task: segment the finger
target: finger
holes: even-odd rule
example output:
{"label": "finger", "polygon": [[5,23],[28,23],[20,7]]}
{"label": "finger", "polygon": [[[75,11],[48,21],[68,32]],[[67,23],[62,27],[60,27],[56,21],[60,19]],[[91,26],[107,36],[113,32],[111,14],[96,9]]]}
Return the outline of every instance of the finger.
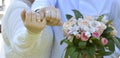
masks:
{"label": "finger", "polygon": [[26,23],[27,24],[31,24],[32,14],[31,10],[30,12],[29,10],[26,14],[25,24]]}
{"label": "finger", "polygon": [[26,11],[24,10],[26,9],[22,10],[21,15],[22,21],[25,21],[26,15]]}
{"label": "finger", "polygon": [[56,18],[56,8],[52,8],[54,7],[50,8],[51,14],[50,12],[51,18]]}
{"label": "finger", "polygon": [[43,19],[42,24],[46,25],[46,21],[47,20]]}
{"label": "finger", "polygon": [[62,22],[60,21],[58,24],[57,22],[58,26],[62,26]]}
{"label": "finger", "polygon": [[59,9],[57,9],[56,12],[56,17],[58,20],[58,21],[57,25],[60,26],[62,25],[61,19],[61,15]]}
{"label": "finger", "polygon": [[45,17],[45,15],[44,8],[40,9],[39,9],[37,13],[38,13],[42,16],[40,17]]}
{"label": "finger", "polygon": [[45,14],[46,19],[48,22],[51,17],[51,11],[49,7],[47,9],[46,7]]}
{"label": "finger", "polygon": [[[59,17],[58,19],[59,16],[57,15],[60,15],[58,10],[56,8],[52,8],[50,9],[51,13],[50,12],[51,15],[51,19],[50,17],[49,22],[47,22],[48,25],[55,26],[60,26],[62,24],[59,23],[60,21]],[[54,11],[53,12],[53,10],[54,10]]]}
{"label": "finger", "polygon": [[56,26],[61,26],[62,25],[60,20],[59,19],[56,23]]}
{"label": "finger", "polygon": [[60,20],[56,21],[53,23],[53,26],[61,26],[62,24]]}
{"label": "finger", "polygon": [[50,17],[48,18],[46,19],[48,19],[47,22],[49,25],[54,25],[58,20],[56,18],[55,12],[56,14],[55,8],[51,7],[52,8],[49,8],[50,13]]}
{"label": "finger", "polygon": [[39,14],[40,14],[41,18],[44,18],[45,17],[45,13],[41,10]]}
{"label": "finger", "polygon": [[46,20],[44,18],[43,21],[39,23],[36,24],[42,28],[44,28],[46,25]]}
{"label": "finger", "polygon": [[55,26],[56,21],[57,21],[55,17],[56,15],[53,14],[56,13],[55,8],[51,7],[50,6],[49,10],[51,13],[50,14],[50,18],[48,22],[49,25],[54,26]]}
{"label": "finger", "polygon": [[36,13],[37,17],[36,22],[40,23],[42,20],[41,15],[38,13]]}
{"label": "finger", "polygon": [[49,22],[47,22],[48,25],[55,26],[57,22],[58,21],[55,21],[54,17],[52,20],[51,18]]}
{"label": "finger", "polygon": [[53,26],[58,26],[58,24],[59,20],[57,20],[53,22]]}
{"label": "finger", "polygon": [[47,22],[47,25],[53,26],[57,26],[57,22],[59,21],[49,21],[51,22]]}
{"label": "finger", "polygon": [[60,20],[61,20],[61,15],[59,9],[56,9],[56,16],[57,14],[56,18]]}
{"label": "finger", "polygon": [[34,13],[33,11],[31,17],[32,15],[32,20],[31,18],[32,22],[34,22],[35,24],[37,17],[35,11]]}

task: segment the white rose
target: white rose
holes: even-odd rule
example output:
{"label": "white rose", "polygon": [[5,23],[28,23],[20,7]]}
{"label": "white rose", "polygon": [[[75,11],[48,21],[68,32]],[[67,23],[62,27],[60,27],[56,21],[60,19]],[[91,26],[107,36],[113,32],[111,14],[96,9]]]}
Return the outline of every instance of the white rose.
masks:
{"label": "white rose", "polygon": [[89,38],[91,35],[91,33],[87,31],[86,33],[85,31],[85,35]]}
{"label": "white rose", "polygon": [[101,27],[102,25],[104,30],[105,29],[108,27],[103,23],[101,21]]}
{"label": "white rose", "polygon": [[95,32],[97,29],[98,28],[91,27],[89,31],[91,33]]}
{"label": "white rose", "polygon": [[90,21],[93,21],[94,19],[94,17],[90,16],[84,16],[84,19],[86,19]]}
{"label": "white rose", "polygon": [[72,34],[76,35],[77,34],[79,33],[78,30],[80,31],[79,28],[80,27],[76,25],[74,26],[69,30],[72,30]]}

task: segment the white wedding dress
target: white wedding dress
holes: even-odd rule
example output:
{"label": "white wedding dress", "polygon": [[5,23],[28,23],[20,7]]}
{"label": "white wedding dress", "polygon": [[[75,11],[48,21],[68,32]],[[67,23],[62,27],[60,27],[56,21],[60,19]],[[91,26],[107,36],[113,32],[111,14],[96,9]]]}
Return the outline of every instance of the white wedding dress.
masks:
{"label": "white wedding dress", "polygon": [[3,18],[2,23],[2,32],[3,30],[2,34],[4,39],[5,44],[4,49],[5,47],[5,57],[8,58],[50,58],[51,52],[53,41],[53,32],[51,27],[50,26],[46,26],[46,27],[43,31],[42,30],[40,34],[34,34],[28,33],[24,25],[20,16],[21,11],[24,9],[26,9],[28,12],[30,9],[27,4],[24,3],[20,0],[14,0],[10,6],[9,7],[6,13]]}

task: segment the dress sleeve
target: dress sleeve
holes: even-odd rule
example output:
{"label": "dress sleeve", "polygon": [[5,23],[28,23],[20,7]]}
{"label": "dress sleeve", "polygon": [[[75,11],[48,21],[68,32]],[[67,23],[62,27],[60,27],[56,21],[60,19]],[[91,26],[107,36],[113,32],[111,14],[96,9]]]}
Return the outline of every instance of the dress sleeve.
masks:
{"label": "dress sleeve", "polygon": [[10,27],[9,26],[9,31],[8,32],[9,36],[8,37],[10,42],[13,49],[19,52],[24,52],[29,51],[33,48],[34,48],[36,40],[38,39],[39,35],[40,34],[32,34],[28,32],[26,28],[25,28],[21,19],[20,14],[22,10],[23,9],[15,9],[17,10],[13,10],[15,11],[11,14],[9,19],[9,23],[8,23]]}
{"label": "dress sleeve", "polygon": [[[16,52],[20,54],[30,53],[33,49],[33,47],[35,51],[35,47],[36,48],[38,44],[36,43],[38,43],[37,40],[40,39],[41,39],[42,30],[40,34],[33,34],[29,32],[28,31],[24,25],[22,19],[21,20],[21,15],[20,15],[22,10],[24,9],[28,10],[28,9],[20,7],[16,7],[15,10],[13,5],[13,9],[8,8],[10,9],[7,10],[11,10],[9,15],[9,13],[8,12],[5,16],[6,19],[3,19],[3,21],[2,25],[3,27],[2,26],[3,31],[4,40],[6,40],[5,42],[7,45],[9,47]],[[39,46],[41,45],[43,44],[39,44]],[[7,29],[6,27],[7,25]],[[7,40],[6,39],[7,37]]]}

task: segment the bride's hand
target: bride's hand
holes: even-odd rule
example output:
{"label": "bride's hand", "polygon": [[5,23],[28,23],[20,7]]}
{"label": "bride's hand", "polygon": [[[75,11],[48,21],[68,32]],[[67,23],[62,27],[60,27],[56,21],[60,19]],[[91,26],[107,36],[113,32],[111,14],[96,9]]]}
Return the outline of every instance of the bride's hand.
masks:
{"label": "bride's hand", "polygon": [[29,31],[33,33],[39,33],[44,29],[46,25],[46,21],[42,15],[35,12],[30,12],[32,11],[26,12],[24,9],[21,13],[21,17],[23,22],[25,26],[28,30]]}
{"label": "bride's hand", "polygon": [[46,7],[38,10],[37,12],[40,13],[44,13],[45,19],[46,17],[47,25],[54,26],[61,26],[62,25],[61,20],[61,16],[60,12],[57,8],[50,6],[51,7]]}

